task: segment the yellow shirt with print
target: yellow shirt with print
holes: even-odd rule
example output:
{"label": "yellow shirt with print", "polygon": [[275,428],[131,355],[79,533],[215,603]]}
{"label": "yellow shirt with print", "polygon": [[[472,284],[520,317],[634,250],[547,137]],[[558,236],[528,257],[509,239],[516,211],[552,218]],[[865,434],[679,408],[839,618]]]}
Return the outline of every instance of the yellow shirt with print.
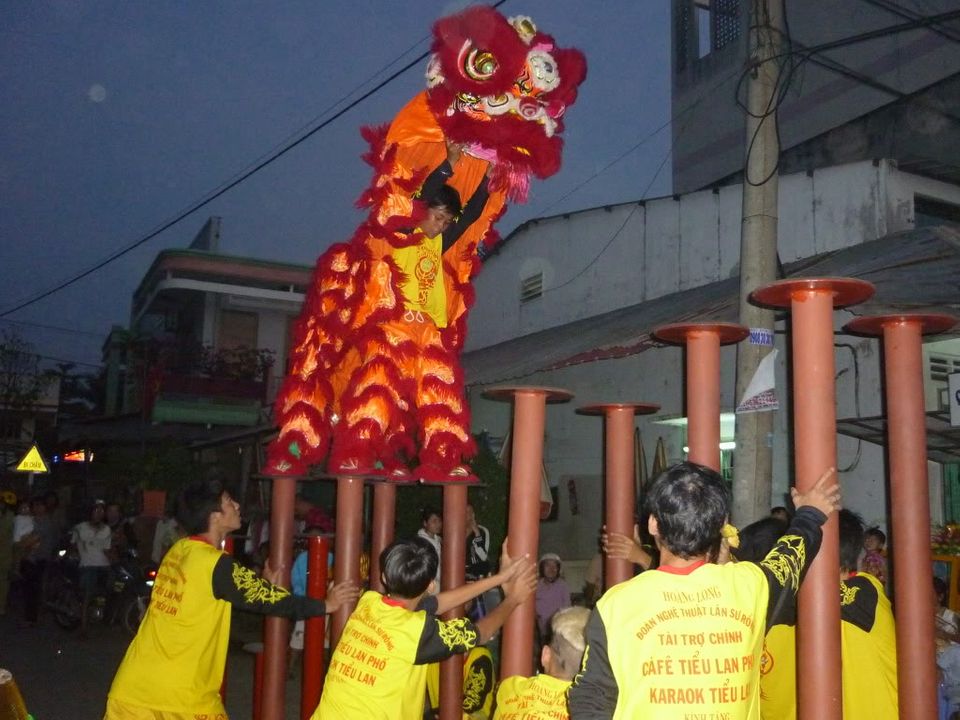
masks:
{"label": "yellow shirt with print", "polygon": [[447,327],[447,305],[442,262],[442,236],[438,235],[432,238],[425,238],[418,244],[392,250],[392,256],[404,276],[400,284],[400,288],[403,295],[405,308],[410,311],[419,312],[430,317],[438,328]]}
{"label": "yellow shirt with print", "polygon": [[428,598],[429,609],[411,610],[373,590],[363,594],[345,626],[331,659],[319,705],[311,720],[421,720],[425,701],[427,665],[476,646],[478,635],[471,621],[465,618],[442,622],[434,614],[436,599]]}
{"label": "yellow shirt with print", "polygon": [[138,633],[129,647],[116,675],[108,697],[124,703],[159,711],[188,712],[213,718],[226,713],[219,692],[223,677],[230,631],[231,604],[214,597],[211,577],[222,552],[207,543],[186,537],[173,545],[164,558],[156,577],[150,604]]}
{"label": "yellow shirt with print", "polygon": [[537,719],[562,720],[569,718],[566,694],[572,682],[544,674],[532,677],[512,676],[503,680],[497,693],[497,700],[494,720],[533,720]]}

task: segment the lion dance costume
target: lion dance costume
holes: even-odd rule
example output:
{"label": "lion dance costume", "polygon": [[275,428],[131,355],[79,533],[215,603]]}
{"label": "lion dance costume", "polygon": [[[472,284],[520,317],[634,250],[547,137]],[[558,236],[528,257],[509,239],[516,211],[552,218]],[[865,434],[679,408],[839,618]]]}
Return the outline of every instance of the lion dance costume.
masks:
{"label": "lion dance costume", "polygon": [[[280,433],[268,449],[267,474],[300,475],[326,458],[330,474],[381,475],[398,482],[421,480],[436,482],[474,480],[462,462],[475,453],[459,356],[465,339],[467,312],[473,301],[471,279],[500,238],[493,227],[510,201],[525,201],[531,175],[546,179],[560,168],[562,116],[585,76],[585,61],[580,51],[559,48],[526,17],[506,18],[487,6],[476,6],[436,22],[426,90],[412,99],[388,127],[363,129],[372,151],[364,158],[374,168],[374,178],[357,203],[370,211],[349,242],[333,246],[319,258],[292,343],[290,372],[279,392],[274,410]],[[489,195],[479,217],[439,258],[421,258],[416,264],[415,281],[439,299],[443,314],[439,319],[408,307],[402,288],[411,278],[400,270],[398,256],[428,240],[418,226],[426,214],[426,204],[415,197],[425,178],[445,160],[447,141],[465,148],[447,182],[464,199],[472,196],[486,175]],[[414,474],[408,469],[413,459],[420,460]]]}

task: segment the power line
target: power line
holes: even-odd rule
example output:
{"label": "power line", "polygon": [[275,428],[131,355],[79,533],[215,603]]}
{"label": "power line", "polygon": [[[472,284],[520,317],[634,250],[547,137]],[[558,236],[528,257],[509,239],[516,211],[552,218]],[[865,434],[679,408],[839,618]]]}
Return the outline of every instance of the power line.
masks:
{"label": "power line", "polygon": [[[249,169],[242,172],[234,179],[222,185],[199,200],[191,204],[172,219],[165,222],[142,238],[111,254],[91,267],[20,303],[11,308],[0,313],[1,318],[25,308],[70,286],[110,264],[116,260],[148,242],[187,217],[223,195],[250,177],[271,164],[335,121],[413,67],[419,64],[431,54],[427,50],[361,95],[331,117],[306,132],[296,139],[288,143]],[[498,0],[490,6],[496,8],[508,1]],[[397,62],[393,60],[387,67]]]}
{"label": "power line", "polygon": [[45,324],[0,317],[0,322],[41,329],[81,335],[85,335],[102,339],[105,333],[72,328],[50,325]]}

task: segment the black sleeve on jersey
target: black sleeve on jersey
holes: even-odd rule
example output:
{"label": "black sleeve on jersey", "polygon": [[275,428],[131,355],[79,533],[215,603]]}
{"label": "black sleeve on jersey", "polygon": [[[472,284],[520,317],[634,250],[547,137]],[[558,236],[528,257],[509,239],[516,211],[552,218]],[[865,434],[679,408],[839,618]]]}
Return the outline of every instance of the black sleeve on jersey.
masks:
{"label": "black sleeve on jersey", "polygon": [[[432,613],[427,611],[427,618],[419,641],[414,664],[426,664],[440,661],[457,654],[467,652],[479,643],[479,633],[474,624],[469,618],[457,618],[446,621],[441,620]],[[434,597],[433,607],[436,608],[436,601]]]}
{"label": "black sleeve on jersey", "polygon": [[445,160],[428,175],[415,197],[429,204],[440,189],[453,174],[453,170],[448,160]]}
{"label": "black sleeve on jersey", "polygon": [[325,602],[304,596],[294,595],[282,587],[275,585],[260,577],[250,569],[241,565],[231,556],[224,554],[218,561],[213,571],[212,580],[213,594],[217,599],[224,600],[241,609],[264,614],[300,619],[325,614]]}
{"label": "black sleeve on jersey", "polygon": [[581,670],[576,676],[568,692],[568,706],[571,717],[580,720],[607,719],[613,716],[618,700],[618,686],[609,660],[607,648],[607,634],[601,614],[594,608],[586,627],[586,637],[587,643],[583,658]]}
{"label": "black sleeve on jersey", "polygon": [[792,611],[795,597],[807,569],[819,550],[822,538],[821,527],[827,518],[822,512],[810,506],[804,506],[798,509],[788,529],[769,553],[758,565],[767,577],[769,589],[769,597],[766,624],[767,629],[776,624],[784,624]]}
{"label": "black sleeve on jersey", "polygon": [[446,252],[480,216],[489,196],[487,176],[485,176],[480,183],[456,220],[442,235],[442,252]]}
{"label": "black sleeve on jersey", "polygon": [[853,576],[841,582],[841,619],[852,624],[869,633],[872,629],[876,620],[877,608],[879,601],[879,595],[875,586],[863,577]]}

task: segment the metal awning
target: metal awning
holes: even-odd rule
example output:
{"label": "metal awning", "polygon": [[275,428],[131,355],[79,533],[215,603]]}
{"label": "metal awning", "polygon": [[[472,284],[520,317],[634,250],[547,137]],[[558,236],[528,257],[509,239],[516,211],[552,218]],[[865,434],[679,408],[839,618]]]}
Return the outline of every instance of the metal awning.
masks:
{"label": "metal awning", "polygon": [[[582,363],[628,356],[661,345],[650,333],[657,327],[667,323],[703,320],[737,321],[739,278],[731,278],[626,307],[465,353],[462,360],[468,385],[482,385],[522,378],[538,372],[548,371]],[[878,289],[872,299],[850,310],[865,315],[916,310],[956,313],[960,310],[960,233],[948,227],[930,227],[889,235],[881,239],[818,255],[784,266],[785,277],[847,276],[871,281]]]}
{"label": "metal awning", "polygon": [[[960,427],[951,427],[949,411],[935,411],[926,413],[927,457],[931,461],[942,463],[960,462]],[[881,445],[887,445],[886,419],[885,415],[867,418],[850,418],[837,421],[837,431],[842,434]]]}

